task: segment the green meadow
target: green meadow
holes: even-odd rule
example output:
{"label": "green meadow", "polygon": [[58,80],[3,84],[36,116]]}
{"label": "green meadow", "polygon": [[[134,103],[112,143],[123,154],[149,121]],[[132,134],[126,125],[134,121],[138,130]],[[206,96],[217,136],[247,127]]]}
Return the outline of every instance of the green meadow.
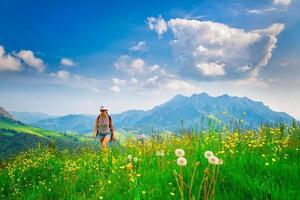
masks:
{"label": "green meadow", "polygon": [[[53,145],[46,148],[41,146],[19,154],[14,157],[0,163],[0,199],[121,199],[218,199],[222,200],[245,199],[299,199],[300,185],[300,132],[299,125],[295,124],[289,126],[280,124],[276,126],[264,126],[258,130],[241,130],[231,131],[226,128],[219,130],[208,130],[185,132],[179,135],[167,134],[139,139],[132,137],[127,139],[120,143],[111,144],[106,151],[100,151],[97,141],[85,140],[83,147],[70,150],[59,150]],[[212,151],[214,155],[220,162],[215,163],[203,154],[208,151]],[[180,159],[177,155],[180,150]],[[179,159],[186,161],[181,163]]]}

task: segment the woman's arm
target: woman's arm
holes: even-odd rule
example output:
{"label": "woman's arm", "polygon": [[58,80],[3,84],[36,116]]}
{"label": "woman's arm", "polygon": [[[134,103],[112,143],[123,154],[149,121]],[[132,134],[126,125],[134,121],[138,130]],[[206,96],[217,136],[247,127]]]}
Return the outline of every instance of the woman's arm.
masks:
{"label": "woman's arm", "polygon": [[99,118],[97,116],[96,120],[93,134],[94,138],[96,138],[98,126],[98,122]]}
{"label": "woman's arm", "polygon": [[112,138],[110,139],[114,140],[114,130],[112,120],[110,117],[109,126],[112,136]]}

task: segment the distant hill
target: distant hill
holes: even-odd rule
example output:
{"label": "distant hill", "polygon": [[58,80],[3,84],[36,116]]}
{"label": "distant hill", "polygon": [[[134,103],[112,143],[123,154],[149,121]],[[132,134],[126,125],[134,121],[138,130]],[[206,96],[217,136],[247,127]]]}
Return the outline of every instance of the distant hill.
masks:
{"label": "distant hill", "polygon": [[[133,130],[138,129],[145,132],[149,132],[153,129],[158,130],[178,130],[182,125],[186,128],[206,128],[210,124],[219,125],[217,126],[226,125],[232,127],[237,125],[246,128],[257,128],[263,123],[274,123],[279,122],[292,123],[293,117],[283,112],[275,112],[261,102],[254,101],[246,97],[233,97],[225,94],[221,96],[215,97],[210,96],[206,93],[202,93],[198,94],[194,94],[190,97],[181,95],[177,95],[168,101],[147,111],[141,110],[130,110],[117,114],[112,115],[113,121],[115,128],[129,129]],[[94,126],[96,116],[78,115],[69,115],[67,116],[35,122],[35,126],[51,130],[65,131],[70,130],[81,133],[87,132],[91,132]]]}
{"label": "distant hill", "polygon": [[33,125],[44,129],[65,132],[71,131],[79,133],[85,133],[92,132],[94,127],[96,116],[90,115],[77,115],[71,114],[73,115],[68,115],[61,117],[54,118],[42,120],[35,123],[33,123]]}
{"label": "distant hill", "polygon": [[24,124],[19,121],[15,120],[10,113],[5,110],[6,109],[1,108],[0,111],[0,159],[6,158],[19,153],[22,151],[37,147],[38,144],[41,144],[42,146],[51,144],[51,143],[55,142],[58,148],[73,148],[81,144],[81,138],[75,135],[74,136],[61,133],[53,131],[45,130],[27,125]]}
{"label": "distant hill", "polygon": [[46,119],[55,118],[58,116],[52,116],[44,113],[36,112],[26,112],[10,111],[10,112],[15,118],[16,119],[26,124],[32,124],[38,121]]}
{"label": "distant hill", "polygon": [[127,126],[132,126],[136,124],[139,121],[145,116],[147,112],[143,110],[128,110],[128,111],[120,113],[121,114],[114,114],[112,115],[113,121],[116,126],[123,124]]}

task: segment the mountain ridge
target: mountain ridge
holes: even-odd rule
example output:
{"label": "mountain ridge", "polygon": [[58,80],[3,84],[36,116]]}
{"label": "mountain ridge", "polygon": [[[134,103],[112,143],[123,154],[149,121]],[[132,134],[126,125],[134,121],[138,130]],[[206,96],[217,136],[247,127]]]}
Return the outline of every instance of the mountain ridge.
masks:
{"label": "mountain ridge", "polygon": [[[190,96],[176,95],[167,101],[148,110],[132,109],[116,114],[111,114],[115,127],[120,129],[125,128],[135,129],[136,128],[140,128],[145,131],[148,132],[154,128],[158,130],[177,130],[182,124],[184,122],[186,126],[191,127],[199,126],[203,128],[205,127],[204,123],[208,124],[211,121],[217,122],[223,125],[230,124],[234,122],[238,122],[243,121],[243,126],[250,128],[257,128],[263,123],[275,123],[281,120],[285,122],[290,123],[294,118],[286,113],[271,110],[267,105],[260,101],[254,101],[247,97],[230,96],[226,94],[214,97],[204,92],[203,93],[193,94]],[[61,131],[65,132],[69,130],[64,126],[68,126],[70,130],[75,131],[80,133],[91,132],[94,126],[96,115],[67,115],[70,121],[68,122],[63,122],[66,116],[61,117],[54,119],[45,120],[35,123],[36,126],[47,129]],[[54,124],[56,123],[60,123],[61,120],[61,124]],[[74,124],[71,123],[72,120]]]}

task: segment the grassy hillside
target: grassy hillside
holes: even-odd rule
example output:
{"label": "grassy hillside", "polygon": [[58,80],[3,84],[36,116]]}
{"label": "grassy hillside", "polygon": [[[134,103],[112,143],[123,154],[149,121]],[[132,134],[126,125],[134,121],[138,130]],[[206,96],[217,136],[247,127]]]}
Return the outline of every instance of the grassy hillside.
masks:
{"label": "grassy hillside", "polygon": [[22,151],[37,147],[39,144],[43,146],[48,146],[46,145],[54,144],[58,146],[58,148],[72,148],[78,146],[82,143],[82,137],[74,135],[70,135],[64,134],[58,132],[45,130],[40,128],[32,127],[11,119],[2,117],[0,119],[0,158],[7,158],[13,155],[15,155]]}
{"label": "grassy hillside", "polygon": [[[275,127],[263,127],[259,131],[231,132],[225,128],[219,132],[211,130],[177,136],[167,134],[160,137],[139,141],[133,138],[129,139],[122,145],[113,146],[106,152],[96,151],[87,146],[78,152],[70,151],[58,151],[54,148],[40,148],[19,155],[13,160],[1,163],[0,170],[0,196],[4,199],[218,199],[222,200],[243,199],[299,199],[298,195],[300,191],[300,130],[298,125],[294,124],[293,128],[282,125]],[[206,159],[203,154],[208,150],[213,151],[215,156],[222,160],[223,164],[217,165],[211,161],[212,156]],[[184,150],[183,158],[178,158],[174,153],[176,149]],[[184,167],[184,157],[187,162]]]}

